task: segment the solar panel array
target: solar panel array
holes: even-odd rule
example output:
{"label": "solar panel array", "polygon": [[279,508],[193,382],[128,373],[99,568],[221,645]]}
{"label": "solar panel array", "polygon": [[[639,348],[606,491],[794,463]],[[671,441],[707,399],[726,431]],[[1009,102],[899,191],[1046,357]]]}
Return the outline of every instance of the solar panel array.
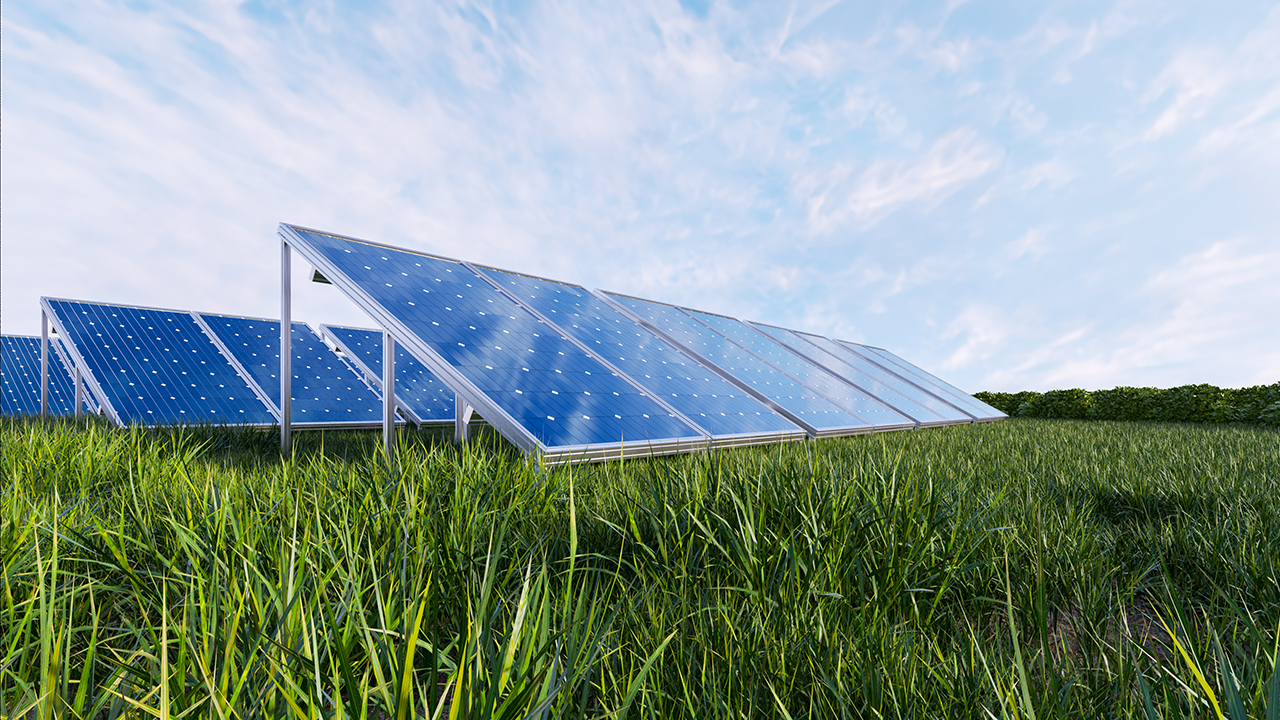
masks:
{"label": "solar panel array", "polygon": [[[0,416],[37,415],[41,410],[41,337],[4,335],[0,339]],[[75,392],[73,372],[64,357],[60,340],[51,337],[49,357],[49,412],[54,415],[70,415],[74,413]],[[95,406],[86,394],[84,400],[88,402],[89,412],[96,412]]]}
{"label": "solar panel array", "polygon": [[[42,304],[59,337],[65,339],[69,364],[80,367],[86,387],[108,417],[119,425],[216,424],[268,427],[279,423],[280,321],[68,300],[44,298]],[[307,325],[297,322],[291,325],[292,373],[292,422],[304,427],[375,427],[381,423],[381,396]]]}
{"label": "solar panel array", "polygon": [[[42,312],[53,323],[49,359],[49,410],[57,414],[74,412],[74,378],[82,377],[85,403],[121,425],[224,424],[270,427],[281,422],[282,371],[289,380],[289,415],[280,437],[287,447],[290,427],[384,427],[388,438],[396,414],[381,398],[383,383],[394,379],[394,407],[416,424],[456,424],[460,441],[473,411],[521,449],[548,463],[676,453],[708,447],[756,444],[1002,419],[1001,412],[883,349],[522,274],[282,224],[282,310],[289,317],[289,253],[295,250],[314,267],[313,279],[334,285],[367,313],[381,329],[321,326],[319,333],[303,322],[290,322],[288,355],[281,355],[281,321],[50,298],[41,298]],[[3,414],[40,412],[40,338],[3,337]],[[393,339],[395,366],[385,378],[382,359]]]}
{"label": "solar panel array", "polygon": [[290,227],[292,245],[328,279],[353,298],[395,337],[396,341],[474,407],[485,420],[526,451],[535,452],[554,461],[686,450],[707,445],[706,434],[636,383],[610,368],[600,357],[516,301],[471,268],[459,262]]}

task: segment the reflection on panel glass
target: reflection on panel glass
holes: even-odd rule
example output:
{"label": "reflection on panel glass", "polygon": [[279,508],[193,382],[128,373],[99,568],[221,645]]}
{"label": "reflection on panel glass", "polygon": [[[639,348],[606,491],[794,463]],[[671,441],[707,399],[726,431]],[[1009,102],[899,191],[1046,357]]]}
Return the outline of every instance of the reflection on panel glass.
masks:
{"label": "reflection on panel glass", "polygon": [[703,312],[689,311],[691,315],[812,388],[839,405],[855,413],[876,426],[892,426],[904,424],[915,424],[913,420],[896,411],[867,393],[842,381],[820,367],[737,320]]}
{"label": "reflection on panel glass", "polygon": [[165,424],[274,424],[276,419],[189,313],[50,299],[49,305],[65,333],[64,339],[74,346],[124,424],[160,425]]}
{"label": "reflection on panel glass", "polygon": [[923,424],[934,424],[968,422],[972,420],[970,416],[871,363],[848,352],[829,339],[761,324],[753,324],[757,329],[853,383],[904,414]]}
{"label": "reflection on panel glass", "polygon": [[376,302],[546,447],[614,444],[625,441],[700,440],[703,434],[681,420],[569,341],[551,330],[537,318],[462,264],[301,230],[300,236]]}
{"label": "reflection on panel glass", "polygon": [[844,429],[858,431],[870,428],[869,423],[845,410],[716,333],[675,307],[624,296],[610,294],[612,298],[651,323],[670,337],[702,356],[814,428],[825,431]]}
{"label": "reflection on panel glass", "polygon": [[[0,415],[38,415],[41,408],[41,337],[4,335],[0,337]],[[60,341],[51,338],[49,356],[49,413],[53,415],[69,415],[74,413],[74,377],[55,350],[54,345]]]}
{"label": "reflection on panel glass", "polygon": [[[382,399],[304,323],[294,322],[291,328],[291,418],[293,423],[346,423],[361,424],[380,423],[382,419]],[[202,318],[278,409],[280,394],[280,321],[208,314],[200,314]]]}
{"label": "reflection on panel glass", "polygon": [[914,365],[883,349],[843,341],[839,341],[842,346],[897,374],[934,392],[954,403],[979,419],[993,419],[1006,417],[1003,413],[972,396]]}
{"label": "reflection on panel glass", "polygon": [[[395,394],[398,402],[416,416],[416,422],[453,421],[455,416],[455,394],[401,346],[397,345],[395,365]],[[329,326],[322,326],[323,331],[332,338],[355,365],[380,387],[382,373],[383,335],[381,331],[375,330]]]}
{"label": "reflection on panel glass", "polygon": [[492,278],[526,304],[599,354],[616,367],[713,435],[760,433],[798,433],[798,427],[698,363],[682,352],[580,287],[494,270],[484,270]]}

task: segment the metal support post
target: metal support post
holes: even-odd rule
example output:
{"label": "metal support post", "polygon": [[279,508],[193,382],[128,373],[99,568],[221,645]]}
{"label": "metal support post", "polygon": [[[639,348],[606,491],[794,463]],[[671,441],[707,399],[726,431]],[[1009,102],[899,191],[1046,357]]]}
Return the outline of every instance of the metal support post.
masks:
{"label": "metal support post", "polygon": [[383,380],[382,384],[383,402],[383,436],[384,454],[389,462],[394,458],[395,434],[395,342],[391,334],[384,329],[383,336]]}
{"label": "metal support post", "polygon": [[291,249],[286,241],[281,240],[281,294],[280,379],[281,393],[279,406],[281,411],[280,425],[281,441],[281,453],[287,456],[291,453],[291,298]]}
{"label": "metal support post", "polygon": [[41,329],[42,333],[41,354],[41,417],[48,417],[48,380],[49,376],[48,367],[49,339],[48,318],[46,313],[42,309],[41,318]]}
{"label": "metal support post", "polygon": [[76,365],[74,370],[75,386],[74,415],[76,420],[80,420],[83,416],[82,410],[84,405],[83,388],[83,381],[80,367]]}
{"label": "metal support post", "polygon": [[469,439],[469,424],[475,408],[470,405],[459,395],[455,394],[455,441],[459,444],[465,444]]}

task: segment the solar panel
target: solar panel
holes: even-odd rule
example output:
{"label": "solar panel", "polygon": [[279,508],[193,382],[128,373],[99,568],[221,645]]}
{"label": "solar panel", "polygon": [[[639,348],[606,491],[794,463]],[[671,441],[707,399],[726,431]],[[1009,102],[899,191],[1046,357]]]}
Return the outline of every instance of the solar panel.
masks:
{"label": "solar panel", "polygon": [[680,452],[707,445],[706,435],[630,380],[610,370],[595,355],[546,324],[463,263],[290,226],[281,225],[281,236],[327,279],[355,301],[414,356],[514,444],[548,462]]}
{"label": "solar panel", "polygon": [[[305,323],[294,321],[291,325],[292,380],[290,386],[292,422],[304,428],[310,426],[371,427],[380,425],[382,420],[382,401],[380,396]],[[197,316],[204,322],[226,351],[254,381],[277,416],[281,385],[279,379],[280,322],[275,320],[201,313]]]}
{"label": "solar panel", "polygon": [[674,306],[605,292],[602,297],[631,312],[667,339],[683,347],[710,367],[717,368],[724,377],[773,407],[816,437],[826,437],[870,432],[875,429],[870,422],[842,408],[785,373],[742,348]]}
{"label": "solar panel", "polygon": [[[453,423],[455,418],[455,394],[401,346],[395,347],[395,394],[397,405],[416,424]],[[345,355],[377,388],[381,389],[383,339],[381,331],[355,328],[322,325],[321,329],[342,351]]]}
{"label": "solar panel", "polygon": [[879,399],[923,426],[935,426],[973,422],[973,417],[931,394],[874,364],[850,352],[827,338],[759,323],[751,323],[752,326],[812,361],[819,364]]}
{"label": "solar panel", "polygon": [[[10,416],[27,415],[38,415],[41,411],[41,337],[4,335],[0,339],[0,415]],[[74,413],[74,375],[58,352],[60,341],[51,337],[49,359],[49,413],[53,415],[70,415]]]}
{"label": "solar panel", "polygon": [[596,351],[610,364],[665,401],[708,433],[716,445],[738,445],[804,438],[804,430],[697,362],[690,356],[580,286],[488,268],[479,268],[517,299],[567,334]]}
{"label": "solar panel", "polygon": [[40,303],[93,392],[102,402],[105,413],[118,425],[223,424],[262,426],[274,424],[277,420],[256,391],[221,352],[190,312],[45,298]]}
{"label": "solar panel", "polygon": [[689,310],[690,315],[801,382],[842,407],[855,413],[879,429],[888,429],[905,426],[916,426],[916,421],[902,414],[864,390],[848,383],[821,366],[807,359],[738,320],[705,312]]}
{"label": "solar panel", "polygon": [[886,350],[844,341],[838,341],[842,346],[915,384],[919,385],[957,405],[968,413],[975,416],[975,421],[986,421],[1006,418],[1007,415]]}

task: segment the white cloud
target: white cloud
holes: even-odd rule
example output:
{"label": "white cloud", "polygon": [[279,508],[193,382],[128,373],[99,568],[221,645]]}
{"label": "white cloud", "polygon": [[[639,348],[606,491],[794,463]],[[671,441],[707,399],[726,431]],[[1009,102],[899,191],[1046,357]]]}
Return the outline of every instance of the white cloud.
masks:
{"label": "white cloud", "polygon": [[959,128],[944,135],[919,157],[910,160],[873,162],[854,179],[850,168],[838,165],[817,181],[799,182],[797,187],[819,185],[807,201],[809,229],[815,235],[828,234],[853,222],[864,228],[872,226],[886,216],[908,204],[918,202],[933,205],[998,168],[1003,156],[1002,151],[979,138],[971,128]]}

